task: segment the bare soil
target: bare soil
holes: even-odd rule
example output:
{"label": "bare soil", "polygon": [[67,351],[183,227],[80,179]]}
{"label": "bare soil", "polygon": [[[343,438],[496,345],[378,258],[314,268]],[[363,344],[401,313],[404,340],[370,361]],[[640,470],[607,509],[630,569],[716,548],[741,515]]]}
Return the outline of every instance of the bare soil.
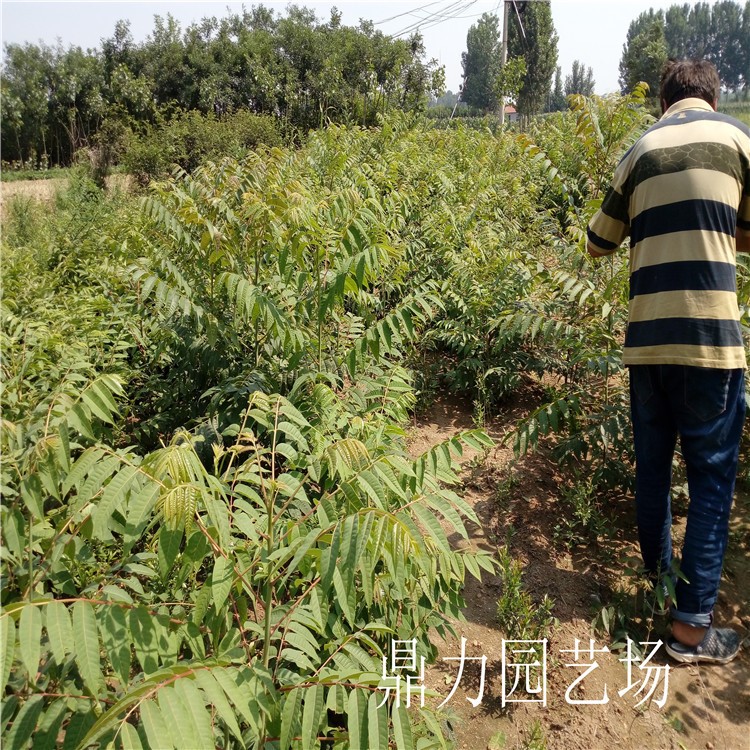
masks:
{"label": "bare soil", "polygon": [[[498,444],[486,457],[468,454],[463,458],[463,496],[476,510],[481,526],[469,525],[470,540],[454,539],[459,547],[496,552],[508,539],[511,556],[522,563],[525,587],[537,603],[547,593],[554,601],[553,616],[557,619],[547,633],[547,703],[503,703],[501,659],[504,635],[497,623],[497,602],[503,588],[499,578],[484,574],[481,583],[469,576],[465,590],[465,620],[454,623],[458,637],[445,641],[436,636],[438,660],[426,669],[425,684],[438,694],[435,705],[450,694],[459,662],[442,660],[460,655],[460,637],[467,638],[466,656],[487,656],[485,689],[482,703],[475,708],[467,701],[479,694],[480,661],[468,661],[459,686],[447,706],[456,716],[445,726],[461,750],[498,750],[505,748],[533,750],[593,750],[615,748],[626,750],[746,750],[750,749],[750,536],[750,497],[741,494],[734,505],[732,526],[716,620],[739,630],[745,639],[740,655],[727,666],[678,665],[660,647],[652,662],[655,667],[669,666],[664,706],[656,706],[665,685],[662,681],[650,699],[636,706],[649,690],[635,696],[638,685],[619,696],[629,683],[624,650],[588,655],[589,640],[594,637],[597,650],[613,644],[607,634],[595,633],[591,623],[602,606],[627,599],[634,578],[624,571],[638,553],[632,497],[615,498],[607,508],[609,528],[604,538],[569,550],[555,537],[554,529],[567,512],[560,493],[568,478],[544,450],[517,461],[502,441],[514,425],[534,404],[533,393],[507,407],[485,428]],[[410,433],[410,451],[416,455],[463,430],[473,428],[471,403],[448,397],[436,401],[417,419]],[[608,703],[570,705],[564,697],[569,686],[584,670],[568,666],[575,658],[560,649],[572,649],[577,638],[582,646],[581,664],[599,664],[570,695],[576,700],[602,700],[606,686]],[[642,637],[650,641],[666,640],[669,622],[663,617],[653,617]],[[685,509],[676,508],[675,536],[679,540]],[[633,666],[634,684],[646,673]],[[511,469],[516,481],[507,482]],[[653,678],[665,676],[662,668]]]}

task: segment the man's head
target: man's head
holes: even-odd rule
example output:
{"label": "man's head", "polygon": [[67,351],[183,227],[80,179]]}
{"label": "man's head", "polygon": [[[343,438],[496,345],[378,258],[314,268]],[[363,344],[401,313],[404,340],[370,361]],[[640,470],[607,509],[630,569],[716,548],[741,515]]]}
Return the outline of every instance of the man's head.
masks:
{"label": "man's head", "polygon": [[720,86],[720,80],[715,66],[707,60],[671,60],[666,63],[662,73],[660,89],[660,95],[662,106],[664,111],[680,100],[693,97],[702,99],[708,103],[715,109],[718,101]]}

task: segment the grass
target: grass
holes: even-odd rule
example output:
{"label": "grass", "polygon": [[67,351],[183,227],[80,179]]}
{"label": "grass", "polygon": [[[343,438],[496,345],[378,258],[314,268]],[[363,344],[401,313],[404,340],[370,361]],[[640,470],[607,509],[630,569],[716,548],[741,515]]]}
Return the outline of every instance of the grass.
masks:
{"label": "grass", "polygon": [[[9,167],[8,163],[3,163],[0,173],[0,181],[5,182],[36,180],[41,180],[69,178],[75,170],[75,167],[53,167],[49,169],[13,169]],[[110,169],[110,174],[125,174],[126,172],[124,165],[118,165]]]}
{"label": "grass", "polygon": [[718,109],[719,112],[725,113],[739,120],[747,125],[750,125],[750,101],[736,101],[734,102],[720,102]]}
{"label": "grass", "polygon": [[45,170],[25,169],[9,169],[5,167],[0,172],[0,180],[3,182],[9,182],[31,180],[42,180],[60,178],[68,178],[71,172],[71,168],[53,168]]}

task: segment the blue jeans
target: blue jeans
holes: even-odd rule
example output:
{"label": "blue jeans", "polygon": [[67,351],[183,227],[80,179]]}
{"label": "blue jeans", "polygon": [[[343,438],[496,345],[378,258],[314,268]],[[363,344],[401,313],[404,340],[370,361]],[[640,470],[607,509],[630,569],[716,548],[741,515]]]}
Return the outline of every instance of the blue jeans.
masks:
{"label": "blue jeans", "polygon": [[630,367],[631,412],[636,460],[636,506],[640,547],[647,573],[654,577],[669,575],[672,560],[670,491],[673,457],[678,433],[686,466],[690,501],[680,569],[687,581],[677,579],[676,599],[671,612],[673,618],[697,627],[709,627],[718,593],[737,469],[739,447],[746,407],[743,370],[725,370],[676,365],[638,365]]}

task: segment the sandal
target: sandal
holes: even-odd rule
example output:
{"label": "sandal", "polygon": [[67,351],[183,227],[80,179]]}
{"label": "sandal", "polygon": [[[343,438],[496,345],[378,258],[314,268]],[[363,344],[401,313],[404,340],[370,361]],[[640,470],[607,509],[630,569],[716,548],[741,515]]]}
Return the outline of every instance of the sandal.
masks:
{"label": "sandal", "polygon": [[669,638],[665,644],[665,648],[668,654],[677,661],[685,663],[710,663],[725,664],[733,660],[740,650],[741,640],[739,635],[730,628],[719,628],[709,627],[702,642],[696,646],[689,646],[682,643],[673,637]]}

